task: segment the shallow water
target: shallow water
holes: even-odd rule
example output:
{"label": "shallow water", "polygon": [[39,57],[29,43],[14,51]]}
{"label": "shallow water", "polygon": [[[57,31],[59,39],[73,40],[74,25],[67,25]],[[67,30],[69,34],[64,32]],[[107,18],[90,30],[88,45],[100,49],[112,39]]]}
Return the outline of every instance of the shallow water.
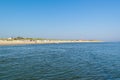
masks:
{"label": "shallow water", "polygon": [[0,46],[0,80],[120,80],[120,43],[106,43],[102,42],[104,43],[76,43],[56,44],[48,44],[24,45]]}

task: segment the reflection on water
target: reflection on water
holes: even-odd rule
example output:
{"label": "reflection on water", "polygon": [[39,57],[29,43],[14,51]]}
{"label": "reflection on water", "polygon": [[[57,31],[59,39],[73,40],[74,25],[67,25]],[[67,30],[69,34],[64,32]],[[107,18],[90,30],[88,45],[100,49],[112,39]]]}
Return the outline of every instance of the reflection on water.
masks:
{"label": "reflection on water", "polygon": [[8,46],[0,46],[0,80],[120,80],[120,43],[72,43],[70,44],[66,43],[68,44],[46,44],[32,45],[28,45]]}

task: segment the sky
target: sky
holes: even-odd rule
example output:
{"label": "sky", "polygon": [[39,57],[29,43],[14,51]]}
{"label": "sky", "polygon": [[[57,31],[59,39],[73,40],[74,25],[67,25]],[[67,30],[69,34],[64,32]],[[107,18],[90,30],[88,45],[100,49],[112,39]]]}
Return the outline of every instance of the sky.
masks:
{"label": "sky", "polygon": [[44,38],[59,39],[88,39],[93,40],[93,39],[97,40],[112,41],[120,41],[120,0],[0,0],[0,36],[1,38],[8,37],[15,37],[19,36],[26,37]]}

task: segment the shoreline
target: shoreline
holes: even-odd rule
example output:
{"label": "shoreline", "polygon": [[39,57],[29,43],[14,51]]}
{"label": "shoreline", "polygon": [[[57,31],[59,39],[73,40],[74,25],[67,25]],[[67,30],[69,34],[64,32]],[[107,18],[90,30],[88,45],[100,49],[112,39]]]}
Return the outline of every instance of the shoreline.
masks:
{"label": "shoreline", "polygon": [[56,43],[76,43],[89,42],[101,42],[103,41],[91,40],[93,41],[87,40],[0,40],[0,46],[3,45],[18,45],[31,44],[49,44],[53,43],[51,44]]}

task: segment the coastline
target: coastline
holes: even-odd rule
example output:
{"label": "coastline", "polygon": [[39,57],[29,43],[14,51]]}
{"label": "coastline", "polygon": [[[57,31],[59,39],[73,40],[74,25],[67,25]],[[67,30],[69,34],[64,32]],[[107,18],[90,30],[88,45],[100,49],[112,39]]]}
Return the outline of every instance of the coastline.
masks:
{"label": "coastline", "polygon": [[101,42],[103,41],[93,40],[0,40],[0,45],[16,45],[29,44],[45,44],[58,43],[75,43],[88,42]]}

